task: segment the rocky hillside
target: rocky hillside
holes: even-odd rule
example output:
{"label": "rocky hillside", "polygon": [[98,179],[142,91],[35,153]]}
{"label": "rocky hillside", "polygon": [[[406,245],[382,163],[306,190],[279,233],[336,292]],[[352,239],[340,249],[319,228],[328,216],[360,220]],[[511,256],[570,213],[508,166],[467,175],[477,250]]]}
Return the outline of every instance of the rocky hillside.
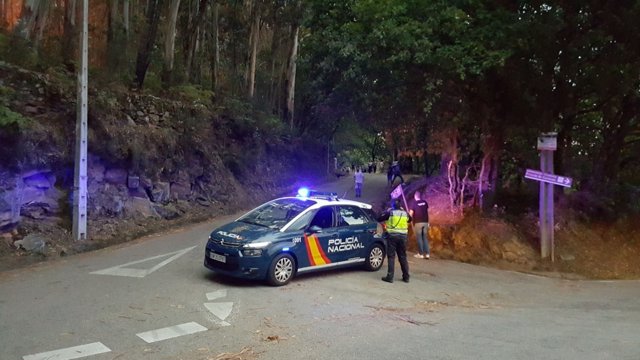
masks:
{"label": "rocky hillside", "polygon": [[[31,72],[0,62],[0,237],[5,240],[0,246],[0,255],[15,255],[21,262],[35,252],[45,256],[62,255],[132,238],[177,223],[197,220],[245,207],[288,190],[297,181],[319,177],[318,170],[324,166],[312,167],[322,158],[314,156],[314,145],[289,137],[277,121],[253,112],[240,102],[231,101],[214,108],[203,101],[178,99],[171,100],[124,91],[90,89],[88,186],[89,240],[82,243],[73,243],[70,238],[72,202],[75,113],[75,85],[71,74]],[[2,267],[13,267],[15,262],[5,261]]]}

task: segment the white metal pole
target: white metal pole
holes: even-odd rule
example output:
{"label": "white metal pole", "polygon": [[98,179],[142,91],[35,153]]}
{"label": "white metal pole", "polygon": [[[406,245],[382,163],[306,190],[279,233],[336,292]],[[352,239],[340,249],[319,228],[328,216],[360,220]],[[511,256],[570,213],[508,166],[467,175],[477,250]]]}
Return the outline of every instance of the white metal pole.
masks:
{"label": "white metal pole", "polygon": [[73,229],[72,233],[74,241],[87,239],[87,149],[88,127],[87,123],[88,85],[88,0],[83,0],[82,17],[82,30],[80,42],[80,66],[78,74],[78,88],[77,111],[76,134],[76,142],[73,202],[74,200],[73,221]]}

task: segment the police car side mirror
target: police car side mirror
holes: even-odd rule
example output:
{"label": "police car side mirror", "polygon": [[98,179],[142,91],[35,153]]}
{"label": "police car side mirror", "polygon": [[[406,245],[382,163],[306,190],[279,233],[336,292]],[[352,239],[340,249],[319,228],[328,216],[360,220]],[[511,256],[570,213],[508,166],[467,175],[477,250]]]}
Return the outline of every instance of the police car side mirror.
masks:
{"label": "police car side mirror", "polygon": [[312,225],[314,226],[311,226],[306,230],[310,233],[321,233],[323,229],[316,225]]}

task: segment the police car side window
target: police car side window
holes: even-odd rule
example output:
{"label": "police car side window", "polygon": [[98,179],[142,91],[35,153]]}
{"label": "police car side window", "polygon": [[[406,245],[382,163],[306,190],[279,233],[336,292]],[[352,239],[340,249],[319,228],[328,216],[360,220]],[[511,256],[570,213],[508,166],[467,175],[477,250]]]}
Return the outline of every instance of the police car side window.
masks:
{"label": "police car side window", "polygon": [[365,214],[363,210],[355,206],[339,206],[339,218],[341,226],[349,226],[365,224],[370,222],[369,217]]}
{"label": "police car side window", "polygon": [[309,224],[312,218],[315,214],[315,212],[313,211],[308,211],[308,212],[302,215],[302,216],[289,226],[288,230],[295,231],[306,229]]}
{"label": "police car side window", "polygon": [[317,226],[323,229],[333,227],[333,212],[331,207],[324,207],[319,209],[315,216],[309,225],[310,226]]}

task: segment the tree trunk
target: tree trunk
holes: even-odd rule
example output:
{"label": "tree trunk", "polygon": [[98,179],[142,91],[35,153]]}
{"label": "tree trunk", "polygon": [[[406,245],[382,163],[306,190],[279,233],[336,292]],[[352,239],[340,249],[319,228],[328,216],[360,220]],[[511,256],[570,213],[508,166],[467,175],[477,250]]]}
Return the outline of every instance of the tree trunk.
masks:
{"label": "tree trunk", "polygon": [[208,4],[208,0],[200,0],[197,12],[191,25],[189,29],[188,38],[186,46],[185,74],[185,78],[188,79],[192,78],[193,60],[196,54],[197,43],[200,29],[204,20],[205,15]]}
{"label": "tree trunk", "polygon": [[220,4],[216,1],[213,5],[213,18],[212,41],[212,57],[211,62],[212,84],[212,90],[216,99],[219,98],[219,64],[220,60],[219,43],[219,8]]}
{"label": "tree trunk", "polygon": [[279,74],[277,76],[276,72],[278,56],[278,51],[280,47],[280,27],[277,23],[277,20],[274,16],[273,22],[274,30],[273,29],[271,48],[270,80],[268,98],[269,103],[273,111],[276,112],[278,108],[275,97],[276,91],[276,86],[278,86],[278,82]]}
{"label": "tree trunk", "polygon": [[163,70],[162,79],[165,84],[170,84],[172,81],[172,74],[174,65],[175,51],[176,26],[180,4],[180,0],[172,0],[171,3],[169,17],[167,25],[166,32]]}
{"label": "tree trunk", "polygon": [[9,20],[8,13],[8,8],[9,10],[8,1],[10,0],[1,0],[0,3],[0,10],[2,11],[0,15],[0,28],[5,30],[8,26],[8,18]]}
{"label": "tree trunk", "polygon": [[294,107],[295,91],[296,71],[297,53],[298,49],[299,29],[299,25],[295,24],[292,32],[293,38],[288,64],[287,79],[287,89],[286,93],[287,103],[287,109],[286,116],[289,123],[290,129],[294,129]]}
{"label": "tree trunk", "polygon": [[501,144],[501,136],[492,134],[485,136],[482,142],[482,148],[483,156],[481,162],[481,167],[478,179],[478,186],[477,190],[478,198],[478,205],[481,211],[484,210],[486,205],[492,205],[492,196],[490,196],[489,203],[485,203],[485,194],[489,191],[495,191],[495,184],[492,180],[496,177],[497,168],[495,164],[498,160],[498,156]]}
{"label": "tree trunk", "polygon": [[76,21],[76,0],[65,0],[65,4],[63,26],[63,34],[61,48],[62,52],[61,54],[63,63],[69,72],[75,72],[75,54],[76,38],[77,34],[75,25]]}
{"label": "tree trunk", "polygon": [[250,44],[250,60],[248,76],[248,98],[253,99],[255,91],[255,85],[256,67],[258,47],[260,26],[260,17],[256,10],[254,14],[254,19],[252,23],[251,29]]}
{"label": "tree trunk", "polygon": [[109,3],[110,10],[109,11],[109,16],[107,36],[108,68],[114,70],[118,68],[119,59],[121,49],[119,49],[118,32],[119,21],[118,20],[118,14],[119,0],[110,0]]}
{"label": "tree trunk", "polygon": [[126,39],[130,38],[129,37],[130,27],[130,15],[129,10],[130,12],[130,7],[129,0],[123,0],[123,26],[125,34]]}
{"label": "tree trunk", "polygon": [[23,6],[20,19],[14,30],[17,34],[25,39],[34,41],[35,48],[38,49],[48,18],[50,7],[51,7],[48,1],[44,0],[26,0]]}
{"label": "tree trunk", "polygon": [[136,62],[135,75],[135,84],[138,90],[142,90],[147,70],[150,63],[150,56],[156,37],[160,14],[159,10],[163,3],[163,0],[149,0],[147,6],[147,27],[143,37],[141,39]]}
{"label": "tree trunk", "polygon": [[604,188],[613,180],[617,180],[620,169],[620,163],[625,143],[624,138],[631,132],[634,115],[638,112],[640,105],[633,96],[626,95],[617,109],[615,105],[603,113],[604,124],[609,124],[602,130],[603,145],[599,155],[596,161],[598,161],[594,168],[596,169],[594,179],[596,182],[596,188]]}

